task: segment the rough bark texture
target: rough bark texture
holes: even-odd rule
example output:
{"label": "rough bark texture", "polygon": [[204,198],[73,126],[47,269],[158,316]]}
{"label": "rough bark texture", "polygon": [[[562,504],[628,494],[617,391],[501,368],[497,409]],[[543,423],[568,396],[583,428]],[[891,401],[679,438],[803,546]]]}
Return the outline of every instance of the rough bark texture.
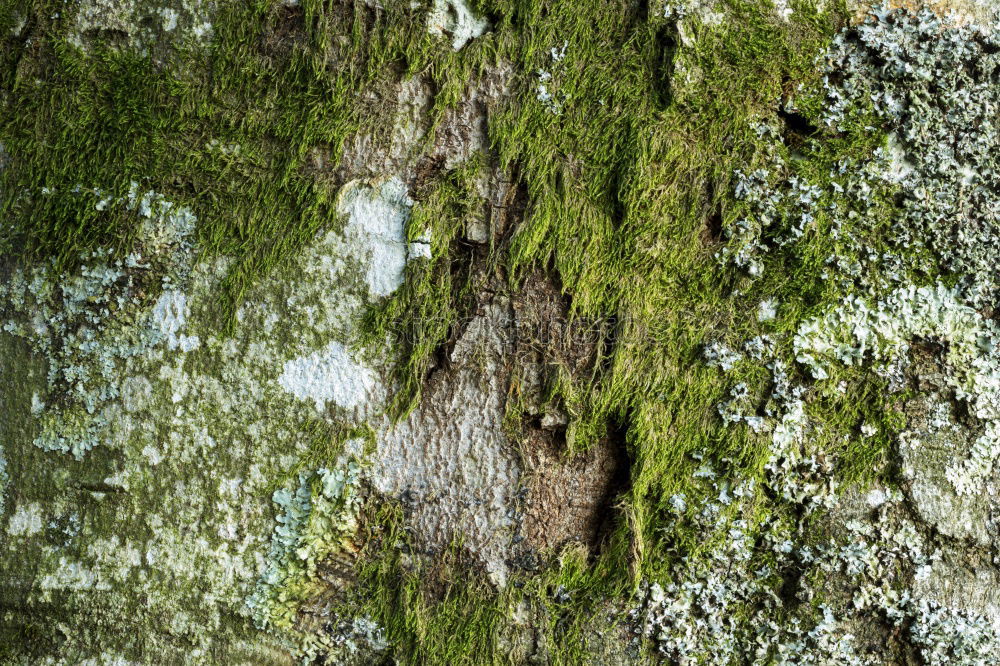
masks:
{"label": "rough bark texture", "polygon": [[427,664],[998,664],[1000,656],[1000,332],[996,267],[1000,245],[999,19],[989,2],[858,4],[736,0],[528,2],[89,0],[77,3],[0,0],[0,630],[2,664]]}

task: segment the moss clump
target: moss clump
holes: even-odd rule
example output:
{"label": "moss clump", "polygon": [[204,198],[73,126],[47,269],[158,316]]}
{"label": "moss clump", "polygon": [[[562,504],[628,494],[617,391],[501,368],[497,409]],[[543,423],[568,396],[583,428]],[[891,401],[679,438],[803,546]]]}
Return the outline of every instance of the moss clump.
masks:
{"label": "moss clump", "polygon": [[354,570],[358,577],[334,609],[334,617],[367,617],[384,630],[386,655],[403,664],[518,664],[542,657],[556,664],[586,664],[589,655],[602,648],[620,655],[625,651],[623,627],[609,626],[603,619],[617,616],[622,609],[606,602],[616,596],[608,571],[590,564],[584,550],[569,546],[551,567],[538,574],[518,574],[500,591],[476,573],[476,565],[458,541],[442,553],[431,554],[420,551],[407,532],[403,508],[396,502],[369,505],[360,518],[359,551]]}
{"label": "moss clump", "polygon": [[263,0],[220,7],[213,24],[214,37],[208,46],[181,45],[160,59],[99,37],[84,51],[71,40],[74,13],[57,2],[26,2],[4,9],[0,19],[3,53],[0,69],[0,141],[11,156],[9,167],[0,171],[1,209],[6,221],[0,236],[0,250],[59,260],[61,268],[76,262],[81,253],[105,246],[126,253],[134,242],[130,216],[116,209],[99,210],[72,194],[82,184],[120,197],[133,181],[189,203],[200,220],[197,239],[208,252],[232,255],[235,259],[224,287],[227,314],[232,315],[247,290],[261,275],[335,220],[332,185],[309,168],[316,154],[328,151],[335,167],[345,139],[365,126],[384,139],[391,111],[356,92],[377,89],[427,65],[434,42],[424,29],[422,13],[394,4],[384,9],[328,5],[308,0],[292,10]]}

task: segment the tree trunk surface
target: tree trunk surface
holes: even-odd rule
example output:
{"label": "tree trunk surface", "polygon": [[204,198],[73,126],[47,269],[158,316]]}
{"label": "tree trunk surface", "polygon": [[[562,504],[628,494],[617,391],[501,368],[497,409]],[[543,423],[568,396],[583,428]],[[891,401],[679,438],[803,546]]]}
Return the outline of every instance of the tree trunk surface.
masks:
{"label": "tree trunk surface", "polygon": [[1000,17],[987,0],[870,4],[829,0],[255,0],[243,3],[203,0],[0,0],[0,664],[1000,664],[1000,222]]}

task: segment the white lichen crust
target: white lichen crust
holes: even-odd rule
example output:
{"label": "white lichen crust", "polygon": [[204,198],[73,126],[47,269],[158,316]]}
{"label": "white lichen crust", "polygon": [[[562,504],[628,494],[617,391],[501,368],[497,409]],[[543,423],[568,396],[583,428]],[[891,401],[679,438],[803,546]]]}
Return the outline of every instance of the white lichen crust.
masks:
{"label": "white lichen crust", "polygon": [[141,53],[147,53],[154,48],[168,43],[175,47],[184,46],[206,46],[213,35],[212,15],[216,4],[208,0],[164,0],[160,2],[137,2],[130,0],[85,0],[74,7],[67,7],[64,11],[70,14],[72,28],[68,36],[70,43],[85,49],[91,39],[120,35],[124,36],[129,46]]}

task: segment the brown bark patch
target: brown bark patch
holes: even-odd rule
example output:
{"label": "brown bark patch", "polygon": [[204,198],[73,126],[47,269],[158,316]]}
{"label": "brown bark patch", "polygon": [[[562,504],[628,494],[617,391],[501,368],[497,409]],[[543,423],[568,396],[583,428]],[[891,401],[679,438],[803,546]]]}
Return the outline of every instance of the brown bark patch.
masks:
{"label": "brown bark patch", "polygon": [[583,453],[570,456],[560,446],[560,433],[538,428],[531,431],[527,443],[525,484],[527,489],[521,534],[525,547],[540,551],[551,551],[572,543],[580,543],[595,553],[613,524],[614,503],[627,475],[628,464],[611,437],[602,440]]}
{"label": "brown bark patch", "polygon": [[571,317],[571,302],[550,273],[539,270],[528,276],[514,300],[515,324],[515,391],[525,410],[519,440],[523,462],[523,514],[519,538],[528,563],[534,563],[533,553],[556,550],[570,543],[580,543],[595,553],[604,537],[614,523],[614,504],[628,477],[628,462],[624,447],[624,433],[619,427],[609,427],[608,435],[581,453],[569,454],[566,440],[566,430],[570,417],[557,398],[551,397],[553,383],[561,376],[580,381],[593,371],[603,339],[601,326]]}

